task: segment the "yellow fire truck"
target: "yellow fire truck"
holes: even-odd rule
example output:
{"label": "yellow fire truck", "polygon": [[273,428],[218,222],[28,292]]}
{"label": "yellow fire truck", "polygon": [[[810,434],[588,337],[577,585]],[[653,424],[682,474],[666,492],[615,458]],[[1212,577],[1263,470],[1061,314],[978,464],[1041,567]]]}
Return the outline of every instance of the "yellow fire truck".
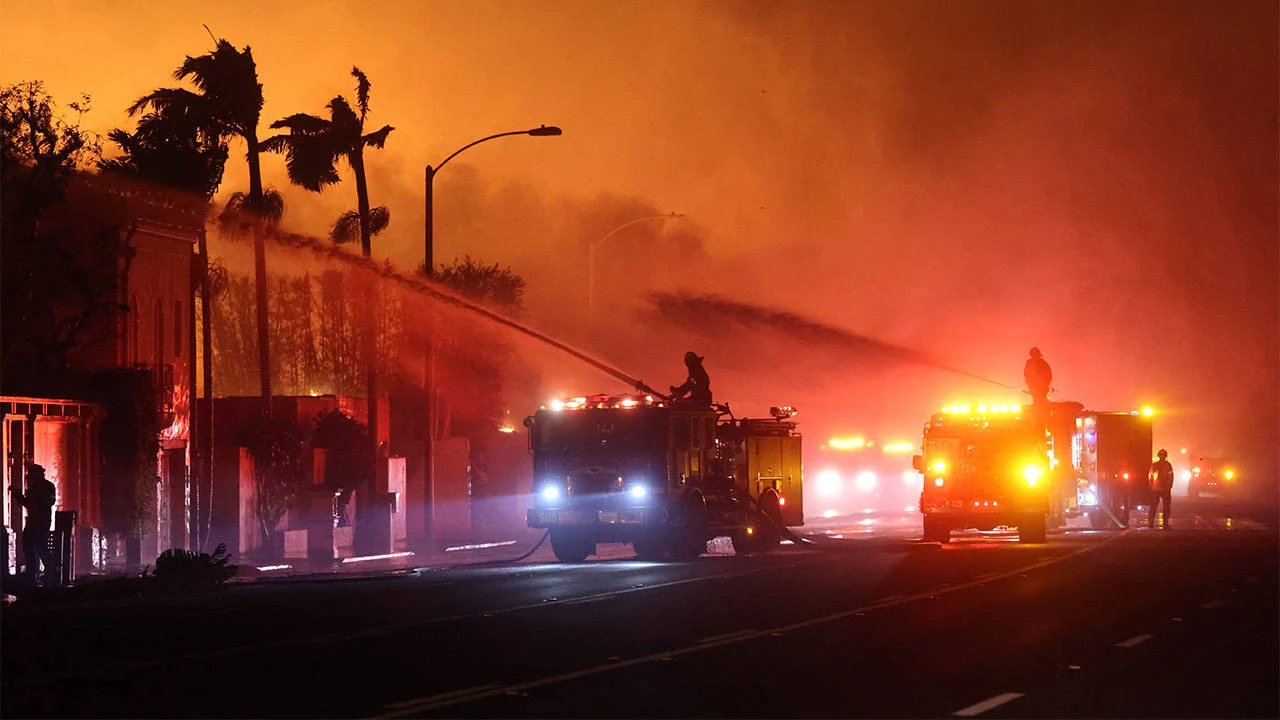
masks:
{"label": "yellow fire truck", "polygon": [[559,561],[578,562],[595,553],[600,542],[630,543],[639,557],[689,559],[706,551],[706,542],[716,536],[730,536],[738,552],[765,552],[778,543],[783,527],[803,525],[801,443],[791,407],[771,408],[771,419],[734,419],[725,406],[703,406],[670,401],[654,394],[604,394],[557,400],[526,419],[534,468],[534,505],[527,513],[528,526],[549,529],[552,548]]}
{"label": "yellow fire truck", "polygon": [[920,502],[925,540],[947,542],[953,529],[989,530],[1001,526],[1016,527],[1022,542],[1045,542],[1047,529],[1062,526],[1068,517],[1087,513],[1095,527],[1105,527],[1111,519],[1124,526],[1132,508],[1147,501],[1145,481],[1151,454],[1151,412],[1087,413],[1079,402],[1050,402],[1042,406],[1011,404],[949,406],[931,417],[923,432],[922,454],[913,457],[913,467],[925,476]]}

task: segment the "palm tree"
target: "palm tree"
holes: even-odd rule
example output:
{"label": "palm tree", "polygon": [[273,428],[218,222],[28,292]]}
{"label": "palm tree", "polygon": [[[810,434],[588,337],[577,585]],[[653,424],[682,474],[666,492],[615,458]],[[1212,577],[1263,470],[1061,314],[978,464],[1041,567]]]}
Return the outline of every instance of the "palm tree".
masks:
{"label": "palm tree", "polygon": [[[209,134],[224,140],[233,137],[243,138],[247,147],[246,154],[249,170],[249,191],[242,203],[244,209],[256,217],[270,212],[263,190],[260,166],[261,144],[258,139],[257,128],[264,100],[250,46],[239,51],[225,39],[214,38],[215,48],[210,53],[195,57],[188,56],[174,73],[176,80],[190,80],[199,92],[181,88],[160,88],[138,99],[129,109],[131,115],[146,109],[162,116],[188,118]],[[258,231],[255,235],[255,273],[260,383],[264,407],[269,411],[271,394],[267,312],[267,291],[264,235]]]}
{"label": "palm tree", "polygon": [[[392,127],[388,125],[368,134],[364,130],[371,84],[363,72],[354,66],[351,74],[357,79],[357,114],[343,95],[328,102],[329,119],[298,113],[272,123],[271,128],[286,128],[291,132],[267,138],[262,144],[264,150],[286,153],[288,174],[292,182],[317,193],[340,180],[336,165],[339,159],[345,160],[355,174],[362,253],[367,257],[371,255],[372,218],[369,203],[363,151],[366,146],[382,148]],[[383,207],[381,212],[389,219]]]}
{"label": "palm tree", "polygon": [[[366,146],[382,148],[392,127],[388,125],[368,134],[364,132],[371,84],[359,67],[353,67],[351,74],[355,77],[358,115],[343,96],[337,96],[328,103],[329,119],[300,113],[278,120],[270,126],[274,129],[287,128],[290,133],[272,136],[263,142],[263,149],[285,153],[288,173],[292,182],[317,193],[340,180],[336,165],[339,159],[345,160],[356,176],[357,206],[362,253],[366,257],[371,256],[371,236],[375,232],[369,203],[363,151]],[[367,363],[366,374],[368,412],[367,424],[373,443],[371,463],[377,469],[379,458],[377,446],[378,430],[376,340],[373,325],[365,327],[363,341]],[[380,230],[389,220],[389,212],[379,207]],[[381,488],[384,473],[375,471],[375,487]],[[342,224],[341,218],[334,229],[336,237]]]}

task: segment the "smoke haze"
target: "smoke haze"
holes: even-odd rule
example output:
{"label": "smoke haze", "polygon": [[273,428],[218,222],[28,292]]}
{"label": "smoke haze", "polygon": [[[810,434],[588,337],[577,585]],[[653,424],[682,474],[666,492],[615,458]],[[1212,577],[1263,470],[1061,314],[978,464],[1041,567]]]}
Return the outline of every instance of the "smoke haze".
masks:
{"label": "smoke haze", "polygon": [[[1238,455],[1275,478],[1280,432],[1280,253],[1277,7],[1274,2],[786,2],[489,2],[426,2],[175,5],[61,2],[7,7],[0,57],[4,83],[41,78],[63,103],[85,90],[95,97],[87,122],[101,131],[126,124],[122,108],[152,88],[167,86],[183,57],[212,47],[202,23],[238,46],[252,45],[266,97],[262,126],[293,112],[318,113],[334,94],[352,95],[350,67],[357,64],[372,80],[370,123],[395,125],[385,149],[367,153],[371,202],[391,208],[392,225],[374,241],[374,253],[409,271],[422,261],[423,168],[480,136],[547,123],[565,128],[559,138],[509,137],[469,150],[441,172],[435,184],[437,261],[463,256],[509,265],[526,279],[528,322],[660,387],[683,380],[680,356],[690,347],[706,357],[717,398],[754,413],[778,403],[795,403],[813,432],[853,430],[912,436],[931,411],[954,400],[1010,399],[1015,393],[918,365],[875,362],[719,316],[705,315],[703,324],[664,321],[652,293],[715,297],[783,312],[925,355],[949,366],[1017,387],[1028,347],[1038,345],[1054,367],[1056,396],[1103,410],[1156,406],[1156,443]],[[289,186],[280,157],[265,157],[266,180],[286,193],[288,229],[323,236],[338,214],[355,206],[353,182],[314,195]],[[548,393],[623,389],[602,375],[541,359]],[[235,146],[221,192],[246,189],[246,170]],[[595,313],[588,312],[588,246],[597,242]],[[635,219],[672,212],[686,218],[641,222],[598,244],[612,230]]]}

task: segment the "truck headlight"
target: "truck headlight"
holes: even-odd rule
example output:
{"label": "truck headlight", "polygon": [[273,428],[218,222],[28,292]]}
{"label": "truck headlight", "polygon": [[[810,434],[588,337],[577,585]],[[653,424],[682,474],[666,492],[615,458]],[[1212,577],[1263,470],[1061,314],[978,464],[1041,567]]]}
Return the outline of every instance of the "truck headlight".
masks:
{"label": "truck headlight", "polygon": [[1026,481],[1029,486],[1035,487],[1043,475],[1043,470],[1038,464],[1029,464],[1022,469],[1022,476]]}
{"label": "truck headlight", "polygon": [[548,484],[543,486],[539,494],[542,500],[548,502],[554,502],[560,500],[563,496],[563,490],[559,485],[553,484]]}
{"label": "truck headlight", "polygon": [[634,499],[640,500],[646,498],[649,492],[647,486],[639,483],[636,483],[631,485],[628,491],[629,495]]}

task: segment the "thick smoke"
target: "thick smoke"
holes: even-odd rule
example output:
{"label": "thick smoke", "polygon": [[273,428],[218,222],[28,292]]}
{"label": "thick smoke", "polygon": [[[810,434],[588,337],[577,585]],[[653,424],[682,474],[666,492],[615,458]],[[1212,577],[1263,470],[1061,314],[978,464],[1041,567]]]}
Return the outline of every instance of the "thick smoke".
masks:
{"label": "thick smoke", "polygon": [[[782,3],[384,3],[373,19],[351,5],[324,12],[306,34],[325,54],[297,46],[294,10],[226,3],[195,18],[185,8],[135,13],[87,10],[93,23],[62,22],[58,48],[35,46],[44,33],[16,34],[0,47],[0,65],[13,80],[41,76],[58,98],[88,89],[104,118],[168,79],[181,57],[207,49],[202,21],[238,45],[253,44],[267,98],[263,124],[293,112],[318,112],[333,94],[350,94],[349,66],[358,64],[373,81],[371,122],[396,125],[386,148],[368,156],[372,203],[391,207],[393,225],[374,242],[375,254],[410,270],[422,259],[422,166],[485,134],[549,123],[565,128],[562,138],[511,137],[473,148],[442,170],[436,181],[436,258],[443,263],[465,254],[510,266],[528,280],[528,320],[658,385],[680,381],[686,348],[707,356],[717,397],[754,409],[803,396],[825,424],[892,425],[883,432],[913,432],[941,403],[985,397],[993,386],[914,366],[842,365],[840,355],[721,321],[714,330],[654,321],[649,295],[658,290],[771,307],[918,351],[951,366],[1016,386],[1028,347],[1041,347],[1055,368],[1056,395],[1100,410],[1156,406],[1156,442],[1241,457],[1274,483],[1280,439],[1280,253],[1277,10],[1275,2],[924,2],[797,2]],[[288,187],[280,158],[267,158],[268,180],[289,194],[288,226],[321,235],[338,213],[355,206],[349,182],[316,197]],[[596,373],[548,361],[548,392],[618,389]],[[596,312],[588,313],[587,246],[634,218],[671,212],[686,219],[635,225],[597,248]],[[11,8],[11,23],[56,23],[58,8]],[[66,46],[127,62],[131,72],[64,54]],[[230,163],[225,191],[244,189],[243,163]],[[142,32],[156,41],[122,49],[110,39]]]}

